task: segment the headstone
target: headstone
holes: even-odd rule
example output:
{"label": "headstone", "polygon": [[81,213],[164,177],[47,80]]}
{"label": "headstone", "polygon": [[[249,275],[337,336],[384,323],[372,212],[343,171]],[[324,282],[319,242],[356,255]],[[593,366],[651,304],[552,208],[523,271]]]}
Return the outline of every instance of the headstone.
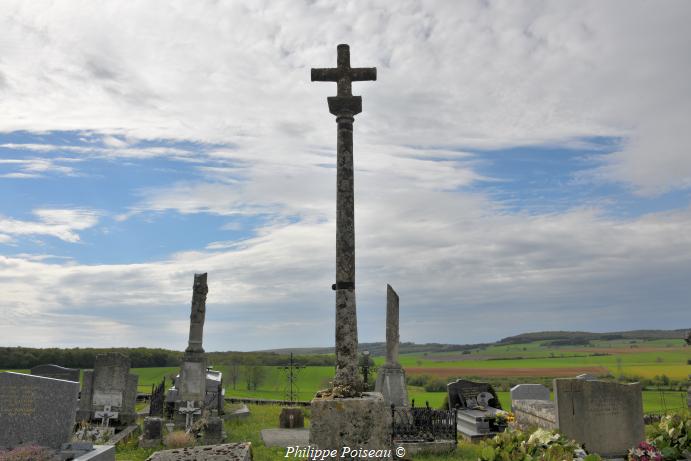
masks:
{"label": "headstone", "polygon": [[150,456],[146,461],[188,461],[192,460],[199,461],[252,461],[251,445],[248,441],[244,443],[233,443],[210,446],[200,446],[192,448],[184,448],[158,451]]}
{"label": "headstone", "polygon": [[491,384],[460,379],[447,385],[449,410],[456,409],[457,417],[457,428],[459,435],[470,441],[475,441],[491,437],[504,430],[506,426],[501,424],[497,416],[506,413],[502,410],[500,402]]}
{"label": "headstone", "polygon": [[296,407],[285,407],[281,409],[279,417],[279,427],[288,429],[299,428],[304,428],[304,413],[302,408]]}
{"label": "headstone", "polygon": [[583,444],[587,451],[597,453],[605,457],[624,456],[629,448],[636,446],[645,438],[644,430],[642,398],[642,389],[640,383],[627,384],[599,381],[590,381],[578,379],[554,379],[557,424],[561,433]]}
{"label": "headstone", "polygon": [[146,417],[144,420],[142,437],[141,435],[138,446],[145,448],[150,448],[158,446],[162,443],[163,433],[163,422],[162,418],[156,417]]}
{"label": "headstone", "polygon": [[[109,407],[108,412],[118,413],[114,418],[121,425],[131,424],[136,418],[135,406],[137,391],[138,376],[130,373],[130,359],[122,353],[105,353],[96,355],[93,371],[85,371],[80,404],[79,418],[85,420],[102,419],[103,413]],[[96,412],[101,412],[98,418]]]}
{"label": "headstone", "polygon": [[362,393],[363,384],[358,371],[358,344],[355,287],[354,179],[353,160],[353,130],[354,116],[362,111],[362,97],[352,95],[352,81],[376,80],[376,68],[351,68],[349,45],[342,44],[337,46],[337,68],[311,69],[311,81],[337,81],[337,96],[327,98],[330,113],[336,116],[337,132],[336,279],[332,287],[336,294],[336,330],[335,335],[336,371],[330,396],[317,394],[311,404],[310,444],[321,449],[334,449],[339,450],[343,447],[367,448],[377,450],[391,447],[391,411],[380,393]]}
{"label": "headstone", "polygon": [[595,376],[587,373],[582,373],[584,374],[577,375],[576,378],[577,379],[589,381],[594,381],[599,379]]}
{"label": "headstone", "polygon": [[224,426],[224,422],[222,418],[215,416],[213,416],[208,418],[205,425],[202,444],[207,445],[213,445],[222,443],[225,439]]}
{"label": "headstone", "polygon": [[67,368],[52,364],[43,364],[31,368],[30,373],[33,375],[42,376],[57,379],[80,382],[80,369]]}
{"label": "headstone", "polygon": [[519,384],[510,388],[510,394],[512,403],[517,400],[550,400],[550,391],[546,386],[539,384]]}
{"label": "headstone", "polygon": [[408,406],[409,404],[404,371],[398,360],[399,342],[399,297],[390,285],[387,284],[386,340],[386,363],[378,369],[375,387],[375,392],[381,392],[386,402],[391,405],[398,406]]}
{"label": "headstone", "polygon": [[[476,382],[460,379],[447,385],[449,409],[459,408],[464,409],[472,409],[481,406],[502,409],[497,394],[490,384],[482,382]],[[486,394],[490,394],[488,398]]]}
{"label": "headstone", "polygon": [[33,443],[41,446],[57,449],[70,440],[75,420],[79,387],[77,382],[9,372],[1,372],[0,377],[0,449],[8,449],[19,445]]}

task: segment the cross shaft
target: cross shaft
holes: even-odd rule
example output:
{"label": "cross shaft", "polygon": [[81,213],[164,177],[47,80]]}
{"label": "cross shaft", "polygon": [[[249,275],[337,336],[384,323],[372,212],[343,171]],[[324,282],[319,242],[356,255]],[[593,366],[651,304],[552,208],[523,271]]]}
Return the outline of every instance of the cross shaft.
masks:
{"label": "cross shaft", "polygon": [[355,290],[355,243],[354,218],[353,124],[355,115],[361,112],[362,106],[361,97],[352,95],[352,81],[376,80],[376,68],[350,68],[349,46],[342,44],[337,46],[337,68],[311,69],[311,81],[337,81],[337,96],[327,98],[330,112],[336,116],[337,128],[337,202],[336,231],[336,282],[332,287],[336,292],[336,375],[333,382],[334,390],[344,397],[352,397],[359,396],[362,389],[362,381],[358,374],[357,351],[358,346]]}

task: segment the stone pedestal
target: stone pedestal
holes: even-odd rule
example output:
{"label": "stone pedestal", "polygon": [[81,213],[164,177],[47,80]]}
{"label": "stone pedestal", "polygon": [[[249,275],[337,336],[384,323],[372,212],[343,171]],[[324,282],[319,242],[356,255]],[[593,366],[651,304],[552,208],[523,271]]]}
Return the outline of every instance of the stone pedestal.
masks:
{"label": "stone pedestal", "polygon": [[288,429],[299,428],[304,428],[304,413],[302,408],[296,407],[286,407],[282,409],[279,418],[279,427]]}
{"label": "stone pedestal", "polygon": [[313,447],[323,450],[337,450],[340,458],[348,461],[362,458],[355,454],[343,453],[344,449],[359,450],[381,450],[382,456],[367,459],[390,460],[392,447],[392,421],[391,410],[380,393],[368,392],[359,397],[353,398],[334,399],[314,398],[311,403],[311,419],[309,443]]}
{"label": "stone pedestal", "polygon": [[382,366],[377,371],[377,379],[375,385],[375,391],[381,393],[385,401],[389,405],[393,404],[398,407],[405,406],[409,406],[408,396],[406,387],[404,370],[399,366],[391,366],[393,367]]}
{"label": "stone pedestal", "polygon": [[150,448],[158,446],[162,443],[163,431],[163,419],[156,417],[148,417],[144,419],[143,429],[143,433],[139,441],[139,446],[145,448]]}

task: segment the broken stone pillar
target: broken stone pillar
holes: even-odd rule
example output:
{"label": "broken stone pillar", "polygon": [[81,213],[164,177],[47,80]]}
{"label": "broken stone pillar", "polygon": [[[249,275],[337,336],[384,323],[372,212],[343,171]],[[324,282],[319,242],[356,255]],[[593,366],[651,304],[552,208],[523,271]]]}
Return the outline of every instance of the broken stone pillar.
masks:
{"label": "broken stone pillar", "polygon": [[194,275],[193,294],[191,306],[189,339],[181,367],[179,380],[175,383],[178,393],[176,407],[177,413],[175,420],[180,426],[184,420],[185,428],[189,428],[192,423],[201,412],[206,394],[207,359],[202,346],[204,324],[206,308],[205,304],[208,291],[207,280],[207,273]]}
{"label": "broken stone pillar", "polygon": [[386,363],[377,370],[377,380],[375,384],[375,392],[381,392],[385,400],[389,405],[402,406],[409,406],[405,377],[405,372],[398,361],[399,341],[399,298],[397,294],[390,285],[387,284],[387,304],[386,327]]}

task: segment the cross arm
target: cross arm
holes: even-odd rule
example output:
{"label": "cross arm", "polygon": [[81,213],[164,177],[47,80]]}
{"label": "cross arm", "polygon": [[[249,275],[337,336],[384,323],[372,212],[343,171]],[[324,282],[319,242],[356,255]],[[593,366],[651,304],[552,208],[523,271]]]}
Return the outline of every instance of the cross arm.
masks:
{"label": "cross arm", "polygon": [[373,68],[354,68],[350,69],[350,75],[352,81],[376,81],[377,75],[376,68],[372,67]]}
{"label": "cross arm", "polygon": [[337,68],[311,68],[311,81],[338,81],[340,74],[340,70]]}

